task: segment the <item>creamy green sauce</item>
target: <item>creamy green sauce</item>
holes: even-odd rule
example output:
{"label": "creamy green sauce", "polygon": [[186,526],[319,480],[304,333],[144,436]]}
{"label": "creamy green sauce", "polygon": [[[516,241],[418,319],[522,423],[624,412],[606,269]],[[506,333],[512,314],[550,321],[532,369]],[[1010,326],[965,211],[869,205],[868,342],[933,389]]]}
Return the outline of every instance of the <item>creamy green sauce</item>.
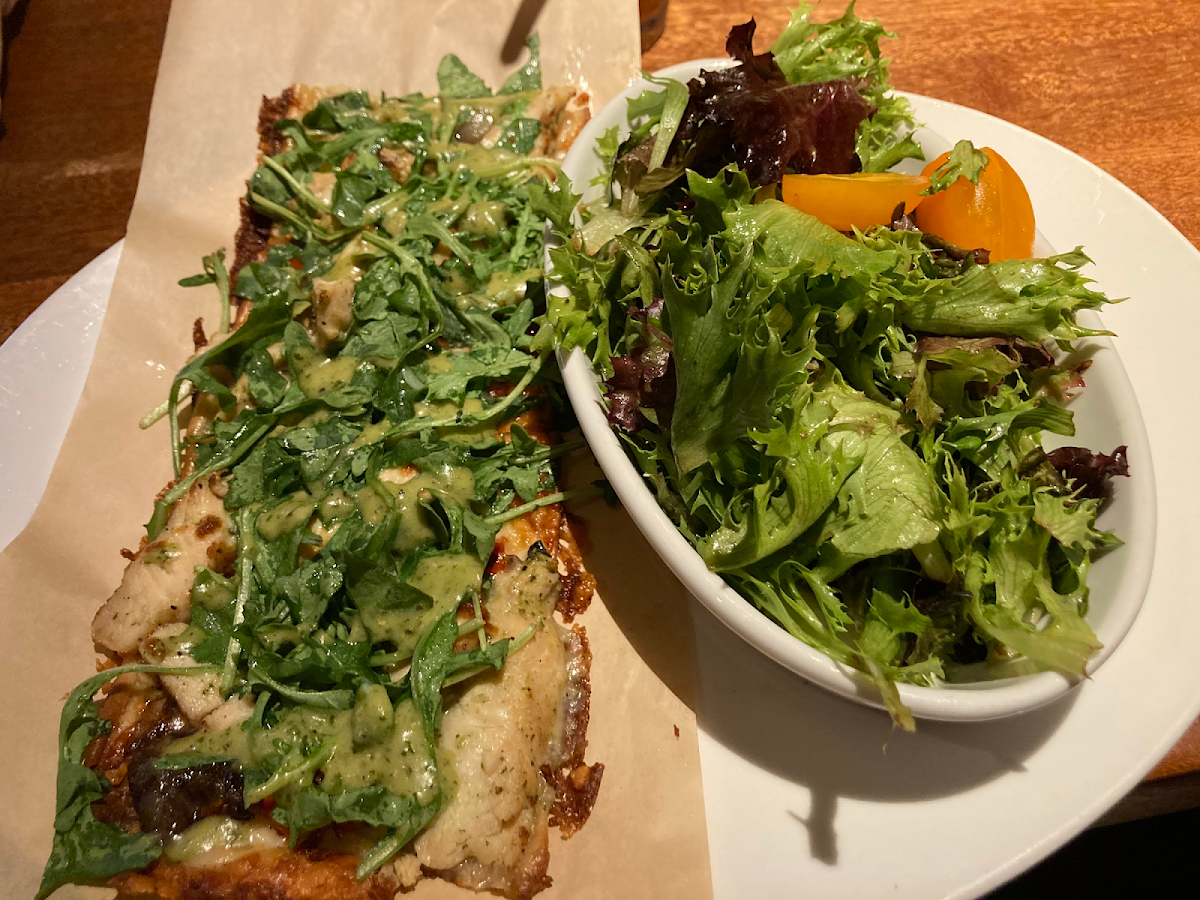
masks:
{"label": "creamy green sauce", "polygon": [[442,554],[423,558],[409,580],[410,585],[430,596],[433,600],[432,607],[384,608],[367,603],[360,603],[360,613],[363,625],[374,642],[391,641],[401,655],[411,654],[421,633],[440,616],[457,607],[461,600],[478,592],[482,585],[483,564],[476,556],[469,554]]}
{"label": "creamy green sauce", "polygon": [[348,493],[340,488],[336,488],[323,498],[317,508],[322,522],[328,525],[343,519],[355,509],[355,502]]}
{"label": "creamy green sauce", "polygon": [[[157,640],[157,648],[152,648],[151,656],[157,657],[157,661],[180,653],[190,655],[195,645],[203,640],[205,635],[202,629],[194,625],[189,625],[178,634]],[[145,655],[145,648],[142,654]]]}
{"label": "creamy green sauce", "polygon": [[311,494],[301,491],[295,493],[270,509],[260,513],[256,520],[256,527],[260,535],[268,541],[273,541],[282,535],[302,526],[308,522],[317,506],[317,501]]}
{"label": "creamy green sauce", "polygon": [[217,731],[201,730],[190,736],[170,741],[165,748],[163,755],[179,753],[194,752],[240,760],[245,764],[254,765],[256,760],[251,750],[247,732],[240,725]]}
{"label": "creamy green sauce", "polygon": [[423,492],[440,496],[460,506],[469,506],[474,494],[474,479],[470,470],[462,467],[447,467],[432,471],[419,473],[401,484],[390,480],[387,472],[381,473],[382,494],[379,486],[369,485],[354,493],[354,501],[366,522],[373,526],[379,524],[393,507],[399,514],[400,524],[394,547],[399,551],[404,551],[436,539],[436,534],[428,520],[428,513],[421,502]]}
{"label": "creamy green sauce", "polygon": [[[488,174],[493,171],[509,169],[523,164],[527,158],[501,148],[487,148],[480,145],[468,145],[456,158],[450,161],[449,165],[452,171],[467,169],[473,172]],[[458,151],[462,145],[456,144],[452,150]]]}
{"label": "creamy green sauce", "polygon": [[452,296],[457,296],[468,293],[473,290],[475,283],[474,278],[466,273],[456,269],[451,269],[443,273],[442,284],[445,290]]}
{"label": "creamy green sauce", "polygon": [[373,486],[369,485],[353,493],[354,501],[364,520],[371,526],[377,526],[388,512],[390,507],[388,502]]}
{"label": "creamy green sauce", "polygon": [[496,201],[478,200],[468,206],[459,223],[460,228],[469,233],[482,236],[497,237],[500,229],[507,223],[507,211],[505,205]]}
{"label": "creamy green sauce", "polygon": [[428,211],[450,221],[456,220],[466,212],[470,204],[469,196],[465,192],[462,196],[455,198],[444,198],[429,205]]}
{"label": "creamy green sauce", "polygon": [[408,213],[402,208],[394,208],[388,210],[383,216],[381,220],[381,224],[384,230],[393,237],[399,235],[405,230],[408,220]]}
{"label": "creamy green sauce", "polygon": [[384,418],[379,422],[365,427],[358,436],[351,444],[351,448],[356,448],[373,444],[381,440],[392,427],[388,419]]}
{"label": "creamy green sauce", "polygon": [[394,726],[394,711],[386,688],[382,684],[364,683],[357,690],[356,699],[351,716],[351,725],[352,747],[356,752],[381,743],[390,735]]}
{"label": "creamy green sauce", "polygon": [[[256,731],[250,735],[239,725],[216,732],[203,732],[168,743],[166,753],[198,752],[237,759],[249,766],[255,766],[269,756],[276,758],[298,752],[301,747],[327,742],[330,754],[320,765],[322,790],[335,794],[354,789],[379,785],[400,796],[416,795],[422,803],[430,801],[437,790],[437,772],[432,754],[425,742],[418,714],[411,700],[404,699],[367,734],[360,729],[360,740],[356,748],[354,720],[357,709],[341,711],[324,710],[301,706],[290,710],[275,727]],[[373,709],[379,715],[377,696],[359,716],[360,720]],[[281,805],[286,805],[290,788],[275,794]]]}
{"label": "creamy green sauce", "polygon": [[423,558],[410,580],[410,584],[434,598],[434,607],[454,608],[465,595],[473,595],[479,591],[482,583],[483,565],[476,556],[469,554],[444,554]]}
{"label": "creamy green sauce", "polygon": [[301,388],[308,397],[316,397],[350,382],[361,361],[353,357],[342,357],[327,359],[313,351],[313,356],[318,357],[305,365],[301,356],[296,379]]}
{"label": "creamy green sauce", "polygon": [[491,311],[518,303],[525,297],[528,282],[541,277],[542,269],[530,268],[517,273],[505,272],[494,272],[483,291],[456,295],[456,303],[459,308],[476,308]]}
{"label": "creamy green sauce", "polygon": [[375,257],[378,253],[372,246],[366,243],[360,235],[349,243],[340,251],[330,267],[323,275],[314,278],[314,283],[323,282],[327,284],[338,281],[344,278],[351,278],[355,281],[362,277],[363,271],[358,264],[359,259],[363,257]]}
{"label": "creamy green sauce", "polygon": [[[471,397],[465,400],[461,407],[450,401],[419,401],[413,406],[416,417],[428,417],[438,419],[452,419],[460,412],[465,416],[472,416],[484,410],[484,404],[479,398]],[[494,437],[496,433],[495,424],[485,423],[456,426],[444,426],[439,429],[439,436],[448,442],[467,443],[475,443]]]}
{"label": "creamy green sauce", "polygon": [[396,506],[400,514],[400,525],[395,544],[397,550],[403,551],[434,540],[437,535],[427,522],[429,514],[421,502],[422,492],[429,492],[461,506],[468,506],[474,494],[474,477],[468,468],[446,467],[432,472],[422,472],[403,484],[397,486]]}

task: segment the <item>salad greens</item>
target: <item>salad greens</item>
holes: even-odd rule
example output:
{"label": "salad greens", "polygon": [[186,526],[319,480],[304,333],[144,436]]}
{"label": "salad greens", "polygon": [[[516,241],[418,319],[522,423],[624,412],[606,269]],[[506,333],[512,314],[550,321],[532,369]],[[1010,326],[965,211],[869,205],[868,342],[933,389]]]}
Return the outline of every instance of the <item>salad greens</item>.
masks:
{"label": "salad greens", "polygon": [[[538,405],[549,415],[563,412],[560,392],[541,352],[530,351],[532,319],[544,308],[542,278],[545,185],[557,171],[556,161],[531,155],[542,124],[524,113],[542,86],[535,39],[529,62],[494,95],[452,55],[437,70],[442,95],[371,98],[362,91],[324,97],[300,120],[282,119],[273,127],[287,142],[251,176],[247,201],[274,229],[265,258],[228,273],[223,250],[203,258],[204,272],[181,284],[216,284],[221,298],[220,332],[175,377],[165,406],[178,482],[159,499],[146,530],[151,541],[163,532],[174,503],[194,485],[219,474],[239,546],[235,565],[198,568],[191,589],[191,623],[166,650],[187,655],[201,668],[168,670],[216,679],[223,697],[253,700],[253,716],[222,732],[201,732],[166,745],[163,772],[225,760],[240,775],[244,808],[261,802],[295,841],[330,822],[358,821],[387,829],[359,867],[364,878],[401,849],[445,805],[452,776],[435,750],[445,685],[499,668],[534,632],[491,642],[481,635],[480,588],[502,523],[571,495],[557,489],[553,461],[582,442],[544,445],[513,420]],[[39,897],[68,882],[101,883],[116,872],[142,868],[163,852],[165,834],[131,833],[95,820],[90,809],[109,786],[80,760],[89,742],[109,728],[90,698],[104,683],[123,672],[163,672],[161,667],[134,666],[104,672],[77,687],[63,711],[56,838]],[[179,429],[178,404],[194,398],[193,415],[209,415],[212,425],[196,432]],[[230,332],[230,299],[249,302],[249,314]],[[313,779],[336,753],[345,776]],[[456,612],[468,600],[476,617],[460,625]],[[395,765],[372,769],[354,762],[383,757]],[[408,780],[387,773],[401,769],[423,773]],[[482,145],[480,128],[499,137]]]}
{"label": "salad greens", "polygon": [[906,100],[888,94],[887,60],[880,56],[879,39],[887,35],[878,23],[857,19],[851,5],[844,16],[828,25],[809,22],[810,7],[799,6],[770,53],[754,54],[755,21],[732,28],[725,47],[739,65],[711,71],[685,85],[667,78],[629,103],[630,135],[621,143],[607,137],[601,152],[612,159],[610,179],[621,186],[621,211],[627,218],[640,208],[639,201],[677,181],[688,168],[710,175],[728,163],[737,165],[756,184],[776,183],[785,169],[803,173],[840,173],[881,171],[908,157],[924,158],[912,135],[914,123]]}
{"label": "salad greens", "polygon": [[809,21],[814,5],[802,3],[792,10],[791,19],[770,49],[776,63],[789,82],[797,84],[846,80],[853,83],[876,111],[860,123],[855,138],[855,150],[864,172],[883,172],[906,158],[924,159],[923,152],[911,134],[915,126],[908,100],[891,93],[888,68],[890,60],[881,56],[879,41],[895,36],[883,29],[878,21],[859,19],[854,12],[855,2],[851,0],[842,16],[828,23],[819,24]]}
{"label": "salad greens", "polygon": [[[606,203],[584,203],[578,230],[555,218],[562,242],[549,252],[566,294],[551,297],[534,346],[583,349],[606,380],[608,416],[656,499],[710,568],[794,636],[873,677],[898,725],[914,727],[895,683],[926,684],[969,677],[967,666],[988,659],[1014,672],[1043,667],[1079,676],[1100,645],[1086,622],[1088,570],[1095,555],[1120,542],[1095,526],[1109,476],[1126,473],[1123,447],[1110,457],[1074,448],[1044,453],[1042,434],[1073,435],[1072,413],[1057,403],[1081,385],[1080,368],[1058,363],[1042,345],[1103,333],[1079,325],[1076,314],[1107,302],[1078,270],[1089,261],[1080,249],[1043,259],[994,262],[919,231],[902,215],[889,226],[846,235],[775,199],[761,187],[791,163],[781,156],[770,166],[740,151],[738,125],[722,135],[722,147],[693,153],[700,140],[677,127],[666,155],[660,153],[671,101],[668,89],[629,101],[630,135],[613,154],[614,135],[600,148],[611,186]],[[753,23],[732,29],[729,46],[739,65],[693,79],[683,122],[711,107],[712,85],[768,83],[778,95],[777,70],[791,82],[851,85],[876,111],[860,121],[855,143],[863,171],[886,168],[905,156],[919,156],[904,101],[889,96],[878,23],[859,21],[851,8],[832,25],[813,25],[802,5],[768,55],[749,51]],[[939,173],[934,187],[977,176],[987,157],[963,141]],[[647,142],[678,176],[654,180],[656,169],[634,165]],[[558,202],[564,209],[577,200],[563,184]]]}

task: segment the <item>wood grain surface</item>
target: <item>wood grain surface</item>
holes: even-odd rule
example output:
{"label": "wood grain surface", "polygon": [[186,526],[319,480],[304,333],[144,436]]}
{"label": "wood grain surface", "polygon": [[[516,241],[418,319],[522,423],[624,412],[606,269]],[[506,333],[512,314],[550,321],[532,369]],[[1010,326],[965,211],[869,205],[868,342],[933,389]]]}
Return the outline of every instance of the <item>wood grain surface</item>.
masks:
{"label": "wood grain surface", "polygon": [[169,0],[23,0],[5,23],[6,44],[0,160],[0,342],[72,274],[124,235],[137,183],[156,71],[169,9]]}
{"label": "wood grain surface", "polygon": [[[988,112],[1043,135],[1094,162],[1142,195],[1200,247],[1200,181],[1194,177],[1200,141],[1200,3],[1169,0],[942,0],[860,0],[858,14],[878,18],[901,35],[891,48],[893,83],[900,89],[926,94]],[[23,0],[7,21],[0,158],[0,342],[73,273],[122,236],[135,193],[156,69],[169,9],[169,0]],[[721,55],[728,27],[755,16],[764,49],[788,19],[784,3],[670,0],[664,34],[642,60],[648,70],[692,58]],[[1139,816],[1176,808],[1186,794],[1200,804],[1200,793],[1181,789],[1200,776],[1200,727],[1197,722],[1150,777],[1165,778],[1153,795],[1175,799],[1141,804]],[[826,3],[818,18],[840,14],[841,5]]]}

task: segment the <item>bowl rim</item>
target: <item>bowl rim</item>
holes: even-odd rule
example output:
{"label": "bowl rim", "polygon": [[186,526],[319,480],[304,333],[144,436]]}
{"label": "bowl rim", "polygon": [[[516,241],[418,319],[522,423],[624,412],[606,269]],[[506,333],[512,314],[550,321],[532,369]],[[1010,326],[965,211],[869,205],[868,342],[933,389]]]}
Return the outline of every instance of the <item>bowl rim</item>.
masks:
{"label": "bowl rim", "polygon": [[[884,702],[872,680],[859,670],[839,663],[774,622],[706,566],[700,556],[662,510],[609,425],[601,403],[597,376],[587,356],[577,348],[558,354],[563,381],[582,430],[600,466],[631,518],[666,564],[694,597],[735,634],[776,662],[809,681],[847,699],[883,710]],[[1136,454],[1138,489],[1124,492],[1122,501],[1134,504],[1131,520],[1138,526],[1120,552],[1129,552],[1125,587],[1105,617],[1105,645],[1088,664],[1088,676],[1093,675],[1124,639],[1142,607],[1153,567],[1157,519],[1153,469],[1148,436],[1131,382],[1111,339],[1091,339],[1105,351],[1110,398],[1121,415],[1131,455]],[[899,696],[915,717],[938,721],[989,721],[1031,711],[1062,698],[1083,681],[1049,670],[1010,678],[932,686],[897,684]],[[588,169],[592,149],[618,104],[654,85],[639,77],[592,116],[563,162],[563,169]],[[731,66],[729,58],[707,58],[682,62],[657,71],[654,76],[685,80],[705,69]],[[545,257],[546,277],[551,293],[566,290],[554,280],[549,240]],[[1099,317],[1087,311],[1098,325]]]}

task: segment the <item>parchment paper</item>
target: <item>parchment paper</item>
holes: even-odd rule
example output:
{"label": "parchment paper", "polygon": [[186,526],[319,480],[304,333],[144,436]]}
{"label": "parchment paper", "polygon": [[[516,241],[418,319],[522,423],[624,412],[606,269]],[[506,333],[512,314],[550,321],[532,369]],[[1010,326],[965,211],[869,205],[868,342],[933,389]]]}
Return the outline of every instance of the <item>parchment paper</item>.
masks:
{"label": "parchment paper", "polygon": [[[0,793],[0,896],[29,897],[35,891],[52,833],[58,714],[65,693],[94,670],[89,620],[121,579],[120,547],[136,547],[154,496],[171,475],[165,426],[139,432],[136,421],[164,397],[171,377],[190,352],[191,323],[199,314],[212,320],[215,304],[211,291],[177,288],[177,280],[198,270],[199,256],[223,245],[232,248],[239,199],[255,162],[257,112],[262,94],[274,95],[291,83],[340,84],[398,93],[434,89],[436,61],[452,51],[494,85],[519,62],[517,51],[534,19],[541,36],[545,81],[586,85],[598,105],[626,84],[639,65],[636,4],[579,0],[430,0],[268,3],[174,0],[152,107],[141,179],[121,260],[89,378],[40,507],[24,532],[0,558],[0,600],[6,637],[0,707],[6,762]],[[592,540],[588,557],[603,594],[583,617],[594,655],[589,759],[607,765],[600,797],[588,825],[571,842],[552,837],[549,898],[702,898],[711,896],[695,719],[691,705],[691,636],[683,591],[622,512],[595,502],[581,509]],[[415,897],[467,897],[468,893],[440,882],[422,882]],[[90,895],[92,891],[64,889],[58,897]]]}

